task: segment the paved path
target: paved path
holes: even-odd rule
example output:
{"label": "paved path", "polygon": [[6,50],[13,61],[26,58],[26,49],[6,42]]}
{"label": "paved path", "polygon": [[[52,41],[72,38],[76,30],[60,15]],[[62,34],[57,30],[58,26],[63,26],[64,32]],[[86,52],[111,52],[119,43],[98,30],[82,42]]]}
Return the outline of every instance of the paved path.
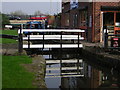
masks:
{"label": "paved path", "polygon": [[83,46],[96,47],[94,46],[99,47],[103,48],[103,45],[100,43],[93,43],[82,41],[80,42],[84,45]]}
{"label": "paved path", "polygon": [[18,51],[18,44],[0,44],[0,54],[3,55],[13,55],[17,53]]}
{"label": "paved path", "polygon": [[83,41],[81,43],[83,44],[84,48],[83,49],[92,53],[93,53],[104,56],[104,57],[108,57],[108,58],[120,60],[120,51],[114,50],[115,51],[107,50],[104,49],[102,44],[100,43],[91,43]]}

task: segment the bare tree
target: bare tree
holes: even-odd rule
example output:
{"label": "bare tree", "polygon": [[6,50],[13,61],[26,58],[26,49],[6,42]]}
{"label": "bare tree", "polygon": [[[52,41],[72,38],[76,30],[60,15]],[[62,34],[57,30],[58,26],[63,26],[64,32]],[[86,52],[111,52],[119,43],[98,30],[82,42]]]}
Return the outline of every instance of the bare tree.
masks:
{"label": "bare tree", "polygon": [[37,15],[35,16],[40,15],[44,14],[40,12],[42,11],[37,10],[39,11],[35,11],[34,15]]}
{"label": "bare tree", "polygon": [[27,14],[20,10],[19,10],[12,12],[9,14],[19,16],[26,15],[27,15]]}
{"label": "bare tree", "polygon": [[28,19],[29,17],[30,16],[26,13],[20,10],[16,10],[18,11],[11,12],[10,15],[17,16],[21,18],[22,19]]}
{"label": "bare tree", "polygon": [[47,11],[45,14],[45,15],[49,16],[50,15]]}

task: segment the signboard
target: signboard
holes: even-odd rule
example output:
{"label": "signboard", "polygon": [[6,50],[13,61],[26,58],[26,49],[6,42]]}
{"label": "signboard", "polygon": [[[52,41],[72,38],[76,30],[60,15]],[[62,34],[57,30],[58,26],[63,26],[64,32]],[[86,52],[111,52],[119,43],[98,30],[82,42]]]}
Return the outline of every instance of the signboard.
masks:
{"label": "signboard", "polygon": [[78,8],[78,0],[70,0],[70,9],[73,9]]}
{"label": "signboard", "polygon": [[111,40],[111,47],[115,47],[114,48],[120,47],[120,37],[112,37]]}

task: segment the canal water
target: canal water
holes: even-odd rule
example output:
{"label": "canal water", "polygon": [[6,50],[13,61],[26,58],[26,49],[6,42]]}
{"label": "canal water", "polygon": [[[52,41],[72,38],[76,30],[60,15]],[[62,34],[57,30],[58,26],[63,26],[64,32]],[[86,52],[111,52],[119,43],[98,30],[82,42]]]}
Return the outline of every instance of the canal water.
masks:
{"label": "canal water", "polygon": [[[93,62],[92,61],[92,60],[87,59],[83,57],[82,56],[80,51],[78,55],[78,50],[73,49],[71,50],[61,50],[63,51],[56,49],[51,50],[53,51],[49,51],[43,55],[46,60],[46,72],[45,81],[48,89],[49,88],[59,88],[59,89],[63,88],[67,88],[71,89],[76,88],[120,88],[120,73],[114,70],[114,68],[107,68],[107,66],[102,66],[97,63]],[[45,50],[46,52],[48,51],[46,50]]]}

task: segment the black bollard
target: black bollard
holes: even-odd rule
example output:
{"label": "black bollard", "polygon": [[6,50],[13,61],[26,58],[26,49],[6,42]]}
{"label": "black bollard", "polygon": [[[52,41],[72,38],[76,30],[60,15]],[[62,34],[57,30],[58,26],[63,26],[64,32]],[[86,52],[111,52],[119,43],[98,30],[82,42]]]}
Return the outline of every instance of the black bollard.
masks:
{"label": "black bollard", "polygon": [[22,31],[22,25],[20,25],[20,32],[18,36],[18,40],[19,42],[18,47],[18,51],[20,55],[23,51],[23,44]]}

